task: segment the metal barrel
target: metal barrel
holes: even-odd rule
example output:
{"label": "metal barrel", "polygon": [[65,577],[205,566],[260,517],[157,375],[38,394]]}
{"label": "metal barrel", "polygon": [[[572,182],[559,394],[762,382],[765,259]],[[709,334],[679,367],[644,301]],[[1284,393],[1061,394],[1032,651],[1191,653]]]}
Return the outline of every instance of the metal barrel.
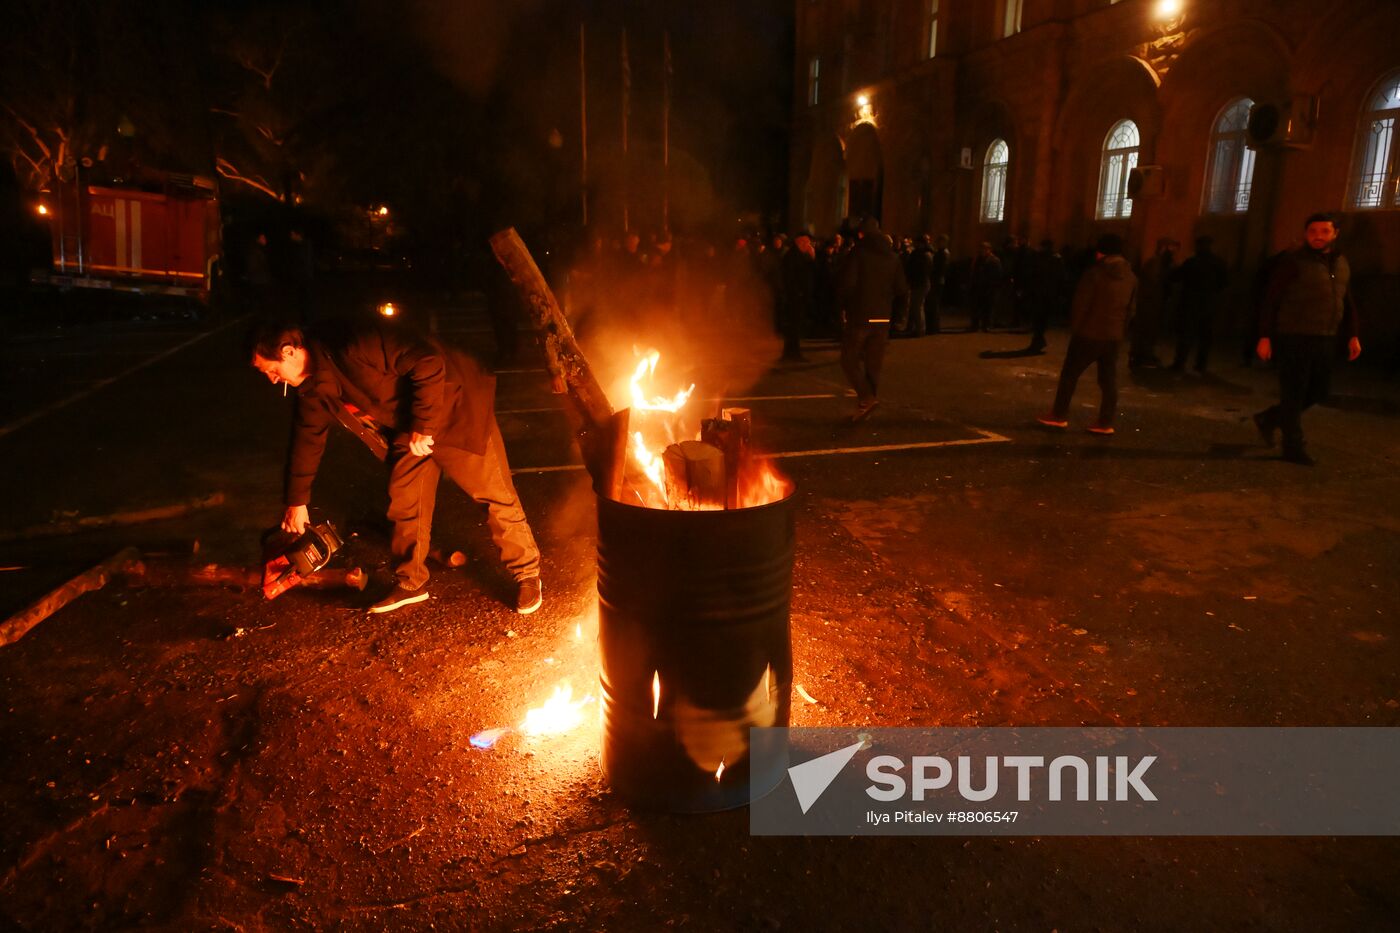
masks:
{"label": "metal barrel", "polygon": [[747,509],[693,512],[647,509],[598,498],[598,572],[604,772],[616,793],[634,804],[677,812],[705,812],[741,807],[771,791],[784,777],[781,767],[762,774],[750,773],[749,728],[759,726],[789,725],[792,678],[790,607],[795,534],[793,496]]}

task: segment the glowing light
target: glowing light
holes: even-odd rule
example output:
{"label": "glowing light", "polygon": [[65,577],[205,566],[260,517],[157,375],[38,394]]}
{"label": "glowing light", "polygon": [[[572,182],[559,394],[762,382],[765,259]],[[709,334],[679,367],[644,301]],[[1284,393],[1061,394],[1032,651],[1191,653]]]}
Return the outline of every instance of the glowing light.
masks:
{"label": "glowing light", "polygon": [[1158,0],[1154,12],[1156,18],[1162,20],[1173,20],[1179,17],[1183,11],[1183,4],[1182,0]]}
{"label": "glowing light", "polygon": [[388,206],[380,206],[377,211],[378,216],[387,216],[389,212]]}
{"label": "glowing light", "polygon": [[37,207],[37,213],[41,216],[47,216],[49,212],[47,207],[43,204],[39,204]]}
{"label": "glowing light", "polygon": [[529,710],[520,727],[522,733],[532,736],[558,735],[572,730],[581,724],[583,719],[583,707],[593,700],[592,696],[586,696],[578,700],[573,700],[571,687],[567,682],[556,686],[550,699],[542,706]]}
{"label": "glowing light", "polygon": [[872,105],[871,98],[866,94],[861,94],[856,99],[856,122],[875,125],[876,121]]}
{"label": "glowing light", "polygon": [[718,783],[721,779],[726,767],[723,757],[715,773],[715,781]]}
{"label": "glowing light", "polygon": [[576,624],[575,635],[575,639],[581,641],[583,636],[582,630],[581,623]]}
{"label": "glowing light", "polygon": [[661,690],[661,686],[659,676],[659,671],[655,671],[652,685],[653,705],[653,720],[657,719],[659,715],[659,706]]}
{"label": "glowing light", "polygon": [[392,317],[396,315],[398,310],[395,304],[391,302],[386,302],[378,305],[378,310],[381,315],[387,317]]}

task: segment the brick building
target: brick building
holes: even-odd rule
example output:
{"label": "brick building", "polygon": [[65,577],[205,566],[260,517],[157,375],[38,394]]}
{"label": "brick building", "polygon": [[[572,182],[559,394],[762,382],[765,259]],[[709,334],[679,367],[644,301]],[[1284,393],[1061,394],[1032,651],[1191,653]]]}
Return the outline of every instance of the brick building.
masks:
{"label": "brick building", "polygon": [[1302,217],[1318,209],[1343,215],[1343,247],[1351,258],[1370,334],[1395,334],[1400,292],[1400,143],[1395,133],[1400,101],[1400,1],[1381,0],[796,0],[797,44],[790,201],[793,223],[829,233],[845,216],[873,211],[893,233],[948,232],[959,255],[1013,233],[1081,246],[1105,229],[1123,233],[1135,255],[1166,234],[1189,244],[1195,235],[1211,234],[1243,283],[1260,258],[1299,239]]}

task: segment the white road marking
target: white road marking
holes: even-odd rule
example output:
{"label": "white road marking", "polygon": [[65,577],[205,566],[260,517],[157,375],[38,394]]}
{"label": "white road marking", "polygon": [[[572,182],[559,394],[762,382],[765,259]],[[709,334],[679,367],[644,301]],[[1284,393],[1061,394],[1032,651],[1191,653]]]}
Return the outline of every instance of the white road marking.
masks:
{"label": "white road marking", "polygon": [[[1010,438],[985,429],[969,428],[977,433],[978,437],[953,440],[837,448],[774,452],[766,455],[772,458],[790,458],[850,455],[977,445],[981,444],[1011,442]],[[584,469],[582,463],[539,467],[524,467],[511,470],[514,475],[524,474],[580,471]]]}
{"label": "white road marking", "polygon": [[[836,394],[825,394],[785,395],[712,398],[702,399],[701,401],[712,403],[717,402],[746,402],[792,400],[806,400],[838,398]],[[497,411],[497,415],[515,415],[554,412],[562,412],[566,410],[563,405],[549,407],[514,409],[503,409]]]}
{"label": "white road marking", "polygon": [[61,400],[50,404],[15,421],[0,427],[0,438],[40,419],[90,396],[123,378],[169,357],[207,338],[244,322],[245,316],[228,322],[222,326],[195,336],[171,348],[145,360],[117,374],[101,380],[89,387]]}

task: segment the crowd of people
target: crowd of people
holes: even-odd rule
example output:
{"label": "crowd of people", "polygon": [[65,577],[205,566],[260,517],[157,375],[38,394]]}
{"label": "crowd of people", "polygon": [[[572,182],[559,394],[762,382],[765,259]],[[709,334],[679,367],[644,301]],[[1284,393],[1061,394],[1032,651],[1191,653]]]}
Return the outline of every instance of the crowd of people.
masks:
{"label": "crowd of people", "polygon": [[[1103,436],[1114,433],[1119,345],[1127,344],[1130,369],[1170,366],[1172,371],[1207,373],[1230,283],[1229,267],[1208,235],[1195,238],[1192,255],[1180,261],[1181,241],[1165,236],[1135,269],[1125,256],[1121,237],[1112,233],[1066,256],[1047,238],[1032,249],[1026,237],[1008,236],[999,247],[984,241],[972,257],[953,257],[947,235],[889,236],[874,217],[864,217],[820,241],[809,233],[737,236],[727,247],[707,238],[675,243],[668,237],[629,235],[612,242],[594,236],[582,261],[572,264],[564,289],[576,320],[603,304],[632,308],[659,305],[712,320],[771,316],[773,329],[783,338],[783,361],[801,362],[803,338],[839,339],[842,367],[858,401],[853,420],[864,420],[879,403],[878,390],[887,340],[950,332],[950,310],[966,321],[961,331],[1007,330],[1030,333],[1024,356],[1045,353],[1050,323],[1065,319],[1071,334],[1055,401],[1039,422],[1053,428],[1066,428],[1068,407],[1080,374],[1095,364],[1101,393],[1100,415],[1088,429]],[[1345,261],[1333,248],[1338,228],[1332,215],[1318,214],[1307,219],[1303,241],[1264,262],[1242,306],[1242,363],[1270,359],[1270,340],[1281,327],[1303,326],[1310,336],[1348,339],[1351,359],[1359,352],[1355,311],[1348,291]],[[1307,366],[1279,358],[1285,410],[1262,413],[1256,424],[1267,442],[1282,430],[1285,459],[1308,464],[1297,415],[1324,394],[1327,371],[1317,361],[1323,350],[1309,346]],[[1304,326],[1282,314],[1302,281],[1318,293],[1295,299],[1319,308]],[[1306,275],[1324,256],[1334,297]],[[1158,356],[1158,346],[1174,336],[1174,352],[1168,365]],[[621,289],[623,301],[603,300],[604,289]]]}

